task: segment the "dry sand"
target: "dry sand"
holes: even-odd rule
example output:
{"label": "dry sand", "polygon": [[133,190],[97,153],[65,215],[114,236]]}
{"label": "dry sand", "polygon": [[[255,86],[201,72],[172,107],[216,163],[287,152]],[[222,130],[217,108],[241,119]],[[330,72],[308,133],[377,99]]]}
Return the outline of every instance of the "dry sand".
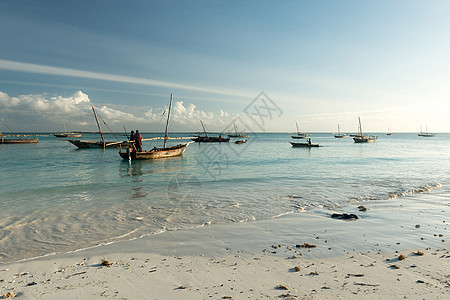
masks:
{"label": "dry sand", "polygon": [[[322,259],[304,259],[298,252],[304,252],[304,248],[273,245],[259,254],[231,255],[213,258],[198,256],[187,256],[177,257],[154,254],[111,254],[106,257],[82,257],[42,259],[6,265],[0,272],[2,294],[13,293],[20,299],[99,299],[107,298],[124,299],[346,299],[353,298],[376,299],[447,299],[450,295],[450,283],[449,252],[444,249],[434,249],[422,250],[424,255],[416,255],[409,251],[401,252],[407,257],[403,260],[398,260],[399,254],[386,255],[377,253],[348,253],[342,256]],[[101,266],[102,259],[106,259],[111,265]],[[275,255],[270,252],[283,252],[283,255]]]}

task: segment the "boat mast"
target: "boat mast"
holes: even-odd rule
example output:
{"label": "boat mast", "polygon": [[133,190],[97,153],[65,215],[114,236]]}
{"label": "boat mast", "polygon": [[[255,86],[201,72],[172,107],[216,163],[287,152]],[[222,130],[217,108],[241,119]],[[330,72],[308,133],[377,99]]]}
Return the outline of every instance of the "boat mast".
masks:
{"label": "boat mast", "polygon": [[238,134],[237,129],[237,127],[235,123],[233,123],[235,131],[236,136]]}
{"label": "boat mast", "polygon": [[200,120],[202,126],[206,137],[207,137],[207,133],[204,125],[202,121]]}
{"label": "boat mast", "polygon": [[340,135],[340,125],[338,123],[338,135]]}
{"label": "boat mast", "polygon": [[67,133],[66,128],[66,126],[64,120],[62,120],[64,128],[64,132]]}
{"label": "boat mast", "polygon": [[362,129],[360,118],[360,117],[358,117],[359,123],[359,127],[360,135],[362,138],[363,134]]}
{"label": "boat mast", "polygon": [[173,98],[173,94],[171,94],[171,97],[169,107],[167,119],[165,131],[164,143],[163,148],[166,148],[166,146],[168,138],[168,128],[170,117],[172,104]]}
{"label": "boat mast", "polygon": [[94,107],[92,105],[92,108],[94,115],[99,131],[99,133],[101,136],[104,147],[104,149],[106,145],[105,142],[101,128],[98,120],[96,112]]}
{"label": "boat mast", "polygon": [[297,135],[300,136],[299,128],[297,123],[296,121]]}

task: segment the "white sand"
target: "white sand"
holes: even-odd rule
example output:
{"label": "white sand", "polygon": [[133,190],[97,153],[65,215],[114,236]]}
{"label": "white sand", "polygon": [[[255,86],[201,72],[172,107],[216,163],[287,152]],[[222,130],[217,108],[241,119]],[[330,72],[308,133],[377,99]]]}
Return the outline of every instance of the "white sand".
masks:
{"label": "white sand", "polygon": [[[437,213],[436,217],[411,214],[411,210],[398,211],[390,215],[388,210],[377,208],[361,214],[364,218],[351,222],[330,219],[326,212],[299,213],[277,219],[243,223],[215,225],[197,229],[169,232],[130,241],[115,243],[86,250],[0,265],[0,295],[14,293],[18,299],[97,299],[111,298],[118,299],[352,299],[450,299],[450,270],[448,244],[446,239],[448,221],[443,220],[446,211]],[[114,264],[108,267],[99,265],[103,258]],[[316,244],[316,248],[295,247],[305,243]],[[419,248],[425,255],[413,255]],[[397,259],[400,254],[407,256],[403,261]]]}
{"label": "white sand", "polygon": [[[450,290],[450,277],[449,252],[445,250],[424,250],[424,256],[415,255],[407,251],[403,252],[407,258],[399,262],[396,255],[350,253],[339,257],[319,259],[290,258],[286,255],[282,257],[263,253],[255,255],[230,255],[214,258],[195,256],[171,257],[154,254],[110,254],[106,259],[114,264],[109,267],[99,265],[102,256],[41,260],[10,264],[0,272],[0,276],[6,281],[1,284],[2,295],[12,291],[22,299],[89,299],[102,297],[124,299],[225,299],[230,296],[234,299],[271,299],[279,297],[286,299],[308,298],[327,299],[369,298],[397,299],[405,297],[409,299],[448,299]],[[287,291],[276,287],[280,285],[287,286]],[[390,265],[397,265],[400,269],[395,269]],[[301,268],[296,272],[295,267]]]}

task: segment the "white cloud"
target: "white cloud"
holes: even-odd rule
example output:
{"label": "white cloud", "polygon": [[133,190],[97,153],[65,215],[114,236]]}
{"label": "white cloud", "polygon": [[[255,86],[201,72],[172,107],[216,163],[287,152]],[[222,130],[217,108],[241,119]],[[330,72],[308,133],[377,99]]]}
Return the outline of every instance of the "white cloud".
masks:
{"label": "white cloud", "polygon": [[[96,131],[96,126],[91,108],[92,104],[87,94],[79,91],[68,97],[60,96],[50,96],[45,94],[31,95],[20,95],[16,97],[12,97],[0,90],[0,130],[6,131],[1,124],[6,125],[8,129],[15,131],[54,131],[61,130],[61,120],[65,120],[69,130],[77,130]],[[123,124],[130,128],[138,128],[142,131],[159,131],[163,129],[166,116],[166,107],[141,107],[106,104],[96,108],[97,113],[108,125],[114,131],[123,131]],[[209,130],[220,131],[229,124],[235,116],[221,110],[217,113],[200,110],[194,104],[181,101],[174,101],[171,117],[171,131],[197,131],[201,130],[200,119],[206,124]]]}

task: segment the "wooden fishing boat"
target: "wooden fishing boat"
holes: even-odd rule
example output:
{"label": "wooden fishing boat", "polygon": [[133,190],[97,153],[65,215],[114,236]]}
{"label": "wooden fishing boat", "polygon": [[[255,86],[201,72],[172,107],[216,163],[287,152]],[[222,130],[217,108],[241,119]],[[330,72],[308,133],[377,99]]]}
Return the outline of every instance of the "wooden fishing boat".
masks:
{"label": "wooden fishing boat", "polygon": [[230,137],[228,136],[223,136],[222,133],[219,133],[218,136],[214,136],[208,135],[208,134],[202,121],[200,121],[204,131],[205,132],[201,133],[191,139],[195,142],[228,142],[230,141]]}
{"label": "wooden fishing boat", "polygon": [[[92,106],[93,113],[99,130],[98,135],[99,133],[101,137],[101,141],[93,141],[79,140],[75,140],[71,139],[66,141],[71,143],[77,147],[81,149],[98,148],[118,148],[122,146],[126,147],[130,146],[133,142],[134,141],[118,141],[114,142],[112,141],[110,142],[105,140],[103,135],[105,134],[102,130],[100,124],[98,120],[98,117],[94,107]],[[107,124],[103,121],[105,125]]]}
{"label": "wooden fishing boat", "polygon": [[[144,151],[136,151],[134,144],[130,147],[124,150],[120,149],[119,154],[123,159],[133,160],[148,159],[156,159],[172,157],[183,155],[188,145],[193,142],[188,142],[184,143],[174,146],[170,147],[166,147],[168,138],[168,129],[173,99],[173,95],[171,94],[170,102],[169,107],[166,125],[163,148],[154,147],[153,149]],[[153,139],[159,139],[158,137]]]}
{"label": "wooden fishing boat", "polygon": [[135,142],[131,141],[122,141],[116,142],[96,141],[91,141],[71,140],[66,140],[68,141],[77,147],[81,149],[98,148],[114,148],[125,147],[132,146],[130,145]]}
{"label": "wooden fishing boat", "polygon": [[237,127],[235,123],[233,123],[234,127],[235,133],[227,134],[228,137],[236,138],[245,137],[249,137],[249,135],[238,132]]}
{"label": "wooden fishing boat", "polygon": [[291,138],[296,139],[300,139],[309,138],[309,134],[308,133],[300,132],[299,129],[297,122],[296,125],[297,131],[296,135],[291,135]]}
{"label": "wooden fishing boat", "polygon": [[63,119],[64,132],[58,132],[54,134],[55,137],[62,138],[68,138],[66,137],[74,138],[78,138],[82,136],[81,132],[67,132],[66,127],[64,120]]}
{"label": "wooden fishing boat", "polygon": [[344,138],[348,136],[344,133],[341,133],[340,130],[340,126],[338,123],[338,132],[334,134],[334,137],[337,138]]}
{"label": "wooden fishing boat", "polygon": [[422,128],[421,126],[421,132],[417,134],[419,135],[417,136],[426,137],[433,137],[437,134],[428,132],[428,129],[426,125],[426,131],[424,132],[423,133]]}
{"label": "wooden fishing boat", "polygon": [[388,128],[388,132],[385,134],[390,136],[391,134],[392,136],[392,132],[390,128]]}
{"label": "wooden fishing boat", "polygon": [[[3,135],[0,131],[0,144],[23,144],[38,143],[38,139],[36,135],[35,134],[34,138],[26,138],[31,135]],[[4,138],[6,137],[12,137],[10,138]]]}
{"label": "wooden fishing boat", "polygon": [[359,135],[355,135],[353,138],[354,142],[357,143],[361,143],[374,142],[377,140],[377,136],[367,136],[363,135],[362,128],[361,124],[360,117],[358,117],[359,123]]}
{"label": "wooden fishing boat", "polygon": [[305,143],[294,142],[290,142],[290,144],[294,147],[302,147],[307,148],[316,147],[320,147],[320,145],[319,144]]}
{"label": "wooden fishing boat", "polygon": [[242,144],[247,142],[247,140],[237,140],[236,139],[235,144]]}

